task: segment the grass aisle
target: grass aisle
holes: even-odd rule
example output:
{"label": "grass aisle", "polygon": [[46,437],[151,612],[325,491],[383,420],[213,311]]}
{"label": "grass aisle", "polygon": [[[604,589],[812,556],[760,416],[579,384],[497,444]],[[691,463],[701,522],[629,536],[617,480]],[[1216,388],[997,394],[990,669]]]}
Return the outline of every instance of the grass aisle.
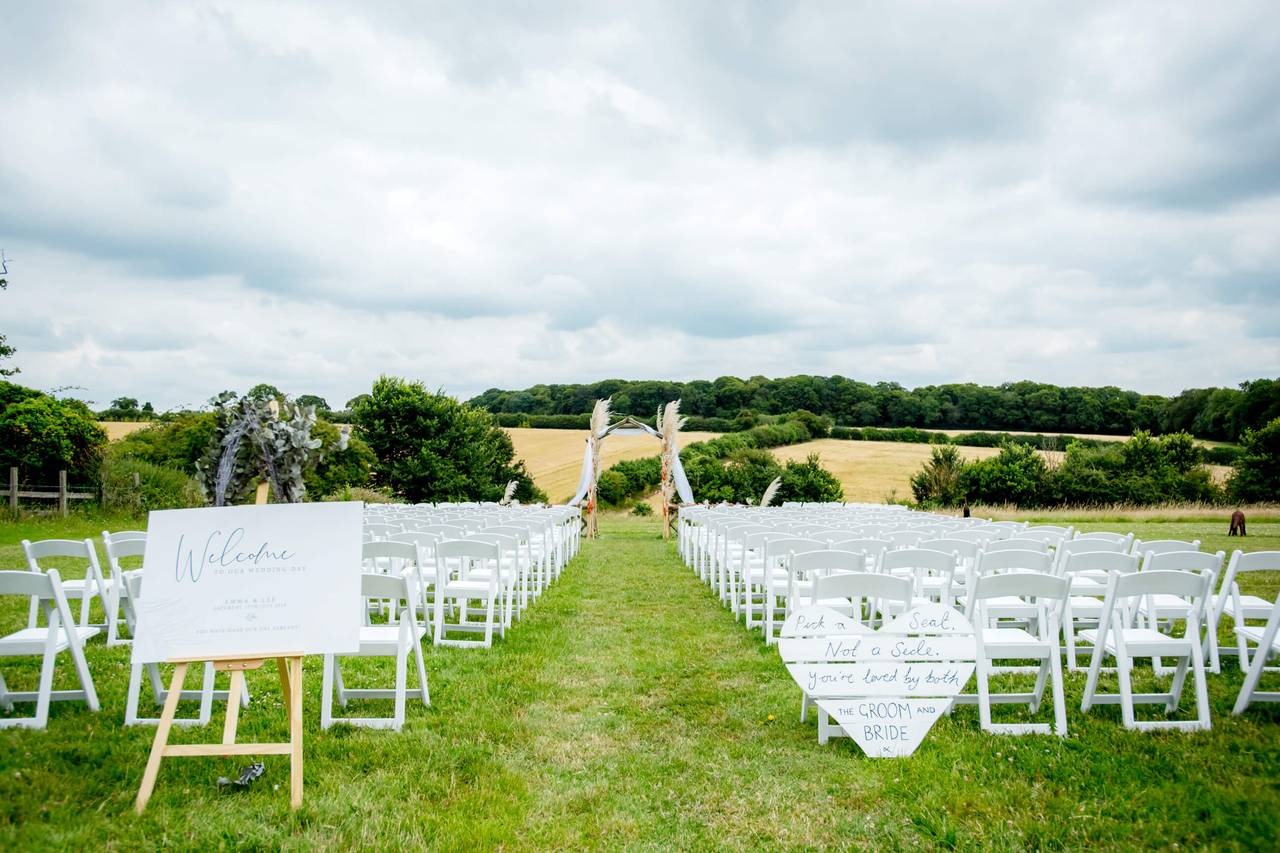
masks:
{"label": "grass aisle", "polygon": [[[442,649],[427,652],[433,707],[412,704],[402,734],[341,727],[318,731],[320,659],[307,659],[306,803],[297,814],[287,808],[287,764],[270,758],[265,782],[243,794],[223,795],[211,783],[239,764],[215,759],[166,763],[148,813],[138,820],[130,810],[153,730],[122,728],[128,652],[92,643],[88,654],[103,702],[102,714],[55,705],[47,733],[0,730],[0,847],[25,850],[77,846],[120,849],[245,847],[307,849],[364,847],[531,848],[1043,848],[1173,846],[1270,849],[1280,834],[1280,709],[1262,707],[1241,720],[1226,715],[1241,680],[1237,672],[1211,677],[1215,730],[1201,735],[1126,733],[1112,708],[1082,718],[1077,709],[1083,676],[1068,679],[1070,738],[996,738],[980,733],[972,707],[940,722],[912,759],[869,761],[848,740],[819,748],[814,726],[797,723],[798,694],[774,651],[741,627],[679,561],[654,521],[610,519],[560,580],[493,651]],[[261,676],[252,679],[254,703],[242,716],[242,740],[283,738],[278,688]],[[389,674],[389,661],[351,663],[350,686]],[[16,529],[0,530],[0,563],[16,566]],[[33,682],[36,668],[4,664],[12,687]],[[179,741],[210,740],[220,731],[220,705],[210,729],[178,733]],[[0,612],[0,630],[13,630],[26,614],[6,605]],[[368,703],[354,712],[384,714],[387,705]]]}

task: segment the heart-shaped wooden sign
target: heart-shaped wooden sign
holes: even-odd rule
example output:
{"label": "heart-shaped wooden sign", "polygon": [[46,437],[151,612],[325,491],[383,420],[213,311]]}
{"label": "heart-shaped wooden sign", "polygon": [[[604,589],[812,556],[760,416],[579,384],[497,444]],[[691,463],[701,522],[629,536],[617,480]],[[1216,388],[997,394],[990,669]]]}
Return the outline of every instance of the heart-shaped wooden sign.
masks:
{"label": "heart-shaped wooden sign", "polygon": [[956,609],[933,603],[919,605],[894,618],[877,631],[826,606],[805,607],[788,616],[782,628],[779,649],[786,666],[807,697],[811,698],[871,757],[900,757],[912,754],[935,723],[964,688],[975,669],[976,646],[970,622]]}

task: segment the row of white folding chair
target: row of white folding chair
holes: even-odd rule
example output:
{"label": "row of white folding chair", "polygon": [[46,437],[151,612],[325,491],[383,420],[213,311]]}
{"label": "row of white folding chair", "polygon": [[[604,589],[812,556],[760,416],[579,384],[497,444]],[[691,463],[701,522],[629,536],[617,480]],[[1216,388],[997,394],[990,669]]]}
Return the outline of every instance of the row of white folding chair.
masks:
{"label": "row of white folding chair", "polygon": [[[1124,726],[1133,729],[1205,729],[1211,727],[1201,636],[1202,612],[1210,579],[1207,573],[1159,570],[1110,575],[1099,627],[1085,633],[1095,646],[1080,710],[1087,712],[1096,704],[1120,704]],[[998,733],[1051,732],[1065,736],[1067,728],[1063,691],[1058,625],[1068,605],[1070,580],[1041,572],[1013,572],[980,575],[974,582],[974,625],[977,650],[977,695],[962,694],[955,702],[978,704],[982,729]],[[844,605],[831,599],[837,595],[854,602],[859,595],[892,602],[894,580],[900,584],[895,596],[905,608],[914,592],[904,580],[892,575],[836,574],[815,580],[812,600]],[[1188,614],[1182,636],[1172,636],[1133,624],[1132,617],[1141,599],[1165,595],[1187,598],[1200,604]],[[1134,658],[1174,658],[1178,661],[1168,691],[1147,694],[1133,693],[1131,680]],[[994,703],[1026,703],[1033,714],[1043,699],[1046,687],[1053,688],[1054,724],[993,724],[990,707]],[[989,678],[997,672],[1024,671],[1025,667],[995,667],[995,660],[1035,660],[1036,684],[1031,692],[993,694]],[[1135,704],[1162,703],[1169,714],[1179,706],[1188,671],[1193,675],[1196,719],[1188,721],[1137,720]],[[1019,601],[1019,610],[1036,608],[1036,632],[1008,624],[1003,618],[1013,600]],[[1097,689],[1105,656],[1115,657],[1120,690],[1115,694],[1103,694]],[[1280,627],[1278,616],[1270,637],[1259,637],[1280,654],[1275,634]],[[840,611],[857,618],[865,618],[853,606]],[[820,740],[832,735],[820,719]],[[1248,704],[1243,687],[1240,701]]]}

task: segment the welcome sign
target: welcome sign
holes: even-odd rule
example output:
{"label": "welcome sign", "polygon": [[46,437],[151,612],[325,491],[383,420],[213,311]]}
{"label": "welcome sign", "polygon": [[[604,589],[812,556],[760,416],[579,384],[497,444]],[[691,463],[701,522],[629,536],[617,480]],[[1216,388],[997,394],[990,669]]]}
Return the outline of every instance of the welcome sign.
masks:
{"label": "welcome sign", "polygon": [[958,610],[935,604],[925,604],[907,611],[876,631],[826,606],[806,607],[789,616],[782,627],[779,649],[787,669],[802,689],[871,757],[900,757],[912,754],[932,727],[951,705],[952,698],[963,690],[975,668],[976,645],[971,624]]}
{"label": "welcome sign", "polygon": [[133,661],[142,664],[176,658],[206,658],[245,655],[348,653],[358,650],[361,621],[359,608],[363,511],[360,502],[260,505],[150,512]]}

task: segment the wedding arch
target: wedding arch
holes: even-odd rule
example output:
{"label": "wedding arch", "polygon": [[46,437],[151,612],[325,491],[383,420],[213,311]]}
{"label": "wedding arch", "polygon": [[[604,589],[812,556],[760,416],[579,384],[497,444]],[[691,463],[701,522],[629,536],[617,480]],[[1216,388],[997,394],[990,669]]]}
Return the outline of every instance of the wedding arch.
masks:
{"label": "wedding arch", "polygon": [[610,400],[596,400],[590,423],[590,428],[585,447],[579,487],[569,505],[581,506],[585,500],[586,511],[584,515],[588,537],[598,536],[597,506],[597,488],[601,470],[602,443],[609,435],[649,435],[661,441],[661,471],[660,494],[662,501],[664,538],[669,536],[674,497],[678,496],[680,503],[694,503],[694,498],[679,457],[678,434],[686,420],[679,414],[679,399],[658,408],[656,429],[629,415],[611,424]]}

